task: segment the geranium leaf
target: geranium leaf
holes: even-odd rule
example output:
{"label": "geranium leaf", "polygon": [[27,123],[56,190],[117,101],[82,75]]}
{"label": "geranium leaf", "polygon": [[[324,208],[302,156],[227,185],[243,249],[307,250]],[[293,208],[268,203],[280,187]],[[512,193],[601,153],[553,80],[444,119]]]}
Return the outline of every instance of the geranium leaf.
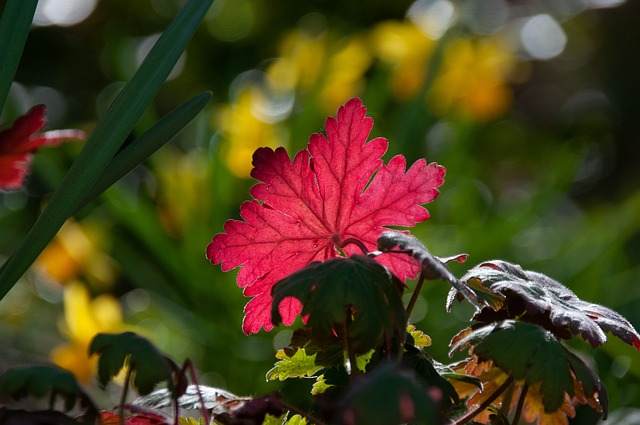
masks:
{"label": "geranium leaf", "polygon": [[[277,325],[282,322],[281,303],[290,296],[303,303],[302,315],[307,317],[307,325],[311,330],[312,338],[322,341],[329,339],[336,333],[348,338],[349,347],[356,353],[363,354],[379,345],[385,335],[391,337],[395,333],[404,333],[406,329],[406,315],[401,298],[402,283],[381,264],[365,256],[355,255],[348,258],[336,258],[321,262],[314,262],[277,283],[273,288],[272,322]],[[342,333],[343,327],[348,325],[347,336]]]}
{"label": "geranium leaf", "polygon": [[640,350],[640,336],[629,322],[617,312],[603,306],[582,301],[570,290],[560,283],[543,274],[524,270],[518,265],[499,260],[493,260],[479,265],[470,270],[460,279],[463,284],[471,287],[480,285],[494,295],[494,300],[499,300],[475,315],[474,319],[488,322],[512,318],[539,324],[552,332],[558,337],[566,339],[579,334],[594,347],[601,345],[607,341],[606,332],[610,332],[627,343]]}
{"label": "geranium leaf", "polygon": [[0,131],[0,190],[17,190],[23,185],[33,158],[33,153],[43,146],[55,146],[65,141],[76,140],[81,140],[85,138],[85,133],[79,130],[55,130],[42,133],[38,133],[46,124],[45,116],[46,112],[46,106],[41,104],[33,107],[28,111],[16,119],[11,127]]}
{"label": "geranium leaf", "polygon": [[[181,409],[192,410],[201,409],[201,399],[204,404],[204,408],[211,411],[214,414],[225,412],[237,402],[247,400],[247,398],[237,396],[223,389],[201,385],[188,385],[185,391],[177,400],[177,404]],[[132,406],[139,406],[150,409],[161,409],[169,407],[174,403],[173,397],[170,391],[165,388],[161,388],[138,398],[132,402]]]}
{"label": "geranium leaf", "polygon": [[[382,253],[399,252],[405,253],[410,255],[419,262],[422,270],[422,276],[427,280],[442,279],[448,282],[473,305],[479,308],[475,294],[468,286],[462,285],[449,269],[445,263],[455,261],[462,263],[466,261],[468,254],[461,254],[447,258],[440,258],[431,254],[427,248],[416,238],[409,234],[395,231],[385,231],[378,237],[377,246]],[[402,251],[393,251],[397,247]]]}
{"label": "geranium leaf", "polygon": [[268,394],[260,397],[246,399],[239,402],[223,413],[213,415],[215,422],[225,425],[256,424],[262,424],[268,415],[280,418],[287,412],[283,406],[279,394]]}
{"label": "geranium leaf", "polygon": [[417,376],[425,387],[435,387],[439,388],[443,395],[444,404],[447,408],[460,401],[458,395],[452,385],[440,373],[436,366],[436,362],[422,351],[414,347],[406,347],[407,349],[402,358],[402,364],[415,372]]}
{"label": "geranium leaf", "polygon": [[98,411],[90,396],[86,393],[78,383],[73,373],[53,365],[38,365],[36,366],[25,366],[9,369],[0,378],[0,395],[17,399],[29,396],[41,398],[47,394],[51,394],[51,403],[59,395],[64,401],[65,411],[71,411],[78,402],[86,411],[87,417],[93,418],[97,417]]}
{"label": "geranium leaf", "polygon": [[[222,263],[222,271],[241,266],[236,283],[244,289],[244,295],[253,298],[246,306],[243,330],[248,333],[271,329],[271,289],[275,283],[313,261],[329,259],[341,255],[340,248],[347,255],[375,250],[377,237],[389,226],[413,226],[429,217],[429,213],[422,205],[433,200],[439,193],[437,189],[443,182],[444,168],[434,163],[429,164],[423,159],[416,162],[406,171],[406,158],[397,155],[385,165],[381,159],[388,146],[387,139],[379,138],[367,141],[373,123],[360,99],[353,98],[338,109],[337,117],[328,118],[325,125],[326,135],[314,134],[310,138],[307,150],[302,150],[291,160],[284,148],[260,148],[254,154],[252,176],[261,182],[250,189],[254,200],[246,202],[239,208],[242,221],[228,220],[222,234],[216,234],[207,248],[207,257],[215,264]],[[410,257],[387,256],[379,260],[402,279],[416,276],[419,269]],[[294,300],[286,300],[281,321],[287,326],[293,323],[302,306]]]}
{"label": "geranium leaf", "polygon": [[307,425],[307,421],[306,418],[305,418],[300,415],[293,415],[291,418],[286,421],[286,425]]}
{"label": "geranium leaf", "polygon": [[102,425],[122,425],[120,424],[129,425],[169,425],[171,422],[165,417],[156,413],[151,412],[135,413],[132,415],[124,417],[124,422],[119,415],[111,412],[103,411],[100,414]]}
{"label": "geranium leaf", "polygon": [[180,369],[176,363],[168,357],[164,355],[148,340],[132,332],[125,332],[117,334],[110,334],[100,333],[92,340],[88,350],[90,355],[96,354],[99,356],[98,363],[98,376],[100,385],[104,387],[115,377],[126,364],[135,372],[132,381],[133,385],[141,395],[149,394],[159,382],[166,381],[175,398],[179,397],[184,390],[175,385],[174,376],[180,373]]}
{"label": "geranium leaf", "polygon": [[429,390],[421,385],[409,370],[404,370],[390,364],[382,364],[369,374],[365,375],[363,379],[355,382],[349,390],[341,397],[337,422],[342,424],[351,423],[374,425],[381,425],[405,423],[431,424],[440,423],[437,405],[439,401],[431,398]]}
{"label": "geranium leaf", "polygon": [[[507,320],[502,322],[483,325],[466,333],[461,337],[455,338],[451,351],[468,349],[479,361],[490,361],[506,373],[511,375],[517,380],[523,380],[530,386],[539,386],[545,413],[556,412],[564,403],[566,396],[572,397],[575,393],[576,382],[580,385],[587,397],[598,401],[605,414],[608,407],[606,391],[600,379],[588,369],[585,364],[560,344],[554,335],[540,326],[528,323]],[[519,347],[515,351],[512,347]]]}
{"label": "geranium leaf", "polygon": [[316,354],[308,355],[303,348],[299,348],[292,356],[287,355],[283,349],[278,350],[276,357],[280,360],[275,363],[273,368],[268,371],[266,375],[267,381],[277,379],[281,381],[292,377],[305,378],[309,378],[314,376],[316,372],[323,368],[315,363]]}
{"label": "geranium leaf", "polygon": [[412,336],[413,341],[413,345],[418,348],[423,348],[431,345],[432,341],[430,337],[426,334],[420,330],[416,329],[414,325],[409,325],[407,328],[407,333]]}

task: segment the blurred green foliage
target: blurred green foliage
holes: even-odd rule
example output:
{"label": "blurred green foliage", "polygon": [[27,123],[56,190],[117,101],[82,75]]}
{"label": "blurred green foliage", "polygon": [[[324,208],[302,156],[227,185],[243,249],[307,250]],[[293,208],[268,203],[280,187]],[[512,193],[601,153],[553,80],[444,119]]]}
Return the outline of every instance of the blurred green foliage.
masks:
{"label": "blurred green foliage", "polygon": [[[351,96],[361,96],[375,122],[375,134],[390,138],[390,154],[404,153],[411,161],[423,156],[448,168],[440,196],[428,206],[432,218],[412,231],[437,256],[468,252],[467,264],[450,266],[457,276],[478,262],[500,257],[546,274],[570,287],[580,298],[609,306],[640,327],[640,290],[635,280],[640,268],[640,175],[638,171],[638,58],[635,53],[640,31],[633,18],[640,12],[637,1],[602,9],[564,9],[549,2],[491,2],[495,16],[510,8],[498,27],[490,29],[472,1],[454,2],[459,18],[436,40],[419,33],[406,12],[436,2],[409,2],[308,1],[216,0],[182,60],[138,125],[131,140],[184,100],[206,89],[214,92],[208,108],[173,141],[75,216],[94,251],[109,258],[107,278],[87,259],[74,258],[74,241],[63,240],[54,264],[75,264],[73,279],[88,285],[94,296],[109,292],[120,299],[126,323],[142,332],[180,363],[187,356],[200,368],[202,383],[225,388],[237,394],[259,394],[287,385],[285,396],[302,404],[312,382],[266,382],[264,375],[273,365],[276,350],[287,344],[291,331],[283,328],[246,337],[241,330],[243,299],[233,272],[224,274],[205,259],[204,248],[227,219],[237,217],[239,204],[250,196],[250,154],[257,146],[283,144],[291,154],[305,145],[310,134],[321,129],[325,118]],[[153,37],[164,29],[183,2],[176,0],[102,0],[85,20],[71,26],[33,26],[2,119],[3,126],[34,103],[48,104],[50,128],[75,127],[90,132],[123,82],[130,78]],[[0,335],[5,343],[0,352],[0,369],[29,360],[43,359],[68,333],[55,322],[63,313],[61,288],[35,266],[0,304]],[[18,244],[81,148],[71,144],[38,153],[27,187],[18,192],[0,193],[0,255],[8,256]],[[640,405],[640,361],[635,350],[613,339],[597,351],[579,342],[575,347],[591,356],[608,390],[612,409]],[[431,281],[412,312],[416,325],[432,338],[431,355],[445,362],[450,338],[464,326],[471,313],[464,305],[455,305],[451,315],[443,310],[448,284]],[[547,60],[528,56],[516,31],[530,16],[551,15],[567,39],[561,53]],[[579,414],[574,423],[595,423],[588,416]]]}

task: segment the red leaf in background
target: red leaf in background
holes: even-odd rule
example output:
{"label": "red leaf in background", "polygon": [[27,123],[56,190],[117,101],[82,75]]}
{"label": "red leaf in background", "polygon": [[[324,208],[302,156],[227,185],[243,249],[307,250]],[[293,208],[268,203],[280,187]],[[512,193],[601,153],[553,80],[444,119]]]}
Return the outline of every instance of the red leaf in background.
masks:
{"label": "red leaf in background", "polygon": [[[349,238],[359,239],[370,251],[375,250],[378,236],[389,226],[412,226],[430,217],[421,205],[431,201],[440,193],[437,189],[443,182],[445,168],[434,163],[429,164],[423,159],[417,161],[406,171],[406,159],[401,155],[395,156],[385,165],[381,159],[388,147],[388,141],[382,137],[367,141],[373,123],[360,99],[353,98],[339,108],[336,118],[328,117],[325,126],[327,136],[314,133],[310,138],[307,150],[299,151],[292,162],[284,148],[260,148],[254,153],[252,177],[260,181],[250,191],[254,199],[241,204],[240,215],[244,221],[228,220],[224,227],[225,233],[215,235],[207,248],[207,256],[213,264],[222,263],[223,272],[241,266],[236,283],[244,289],[244,296],[255,297],[245,306],[244,333],[254,333],[263,328],[268,331],[273,328],[271,321],[271,288],[278,281],[315,260],[324,260],[341,255],[337,249]],[[402,279],[415,277],[420,268],[411,258],[402,256],[382,256],[378,260]],[[279,305],[284,325],[290,325],[300,311],[300,303],[292,298]],[[356,245],[347,245],[342,248],[346,255],[362,252]]]}
{"label": "red leaf in background", "polygon": [[46,111],[45,105],[36,105],[25,114],[17,118],[10,128],[0,131],[0,190],[15,190],[21,187],[29,170],[29,166],[32,160],[32,153],[36,152],[41,146],[55,146],[64,141],[84,139],[86,134],[79,130],[58,130],[35,134],[47,124],[44,118]]}
{"label": "red leaf in background", "polygon": [[[124,418],[124,425],[169,425],[169,422],[162,416],[150,412],[146,412],[141,414],[137,414],[130,416]],[[122,423],[119,415],[106,411],[101,411],[100,414],[102,425],[119,425]]]}

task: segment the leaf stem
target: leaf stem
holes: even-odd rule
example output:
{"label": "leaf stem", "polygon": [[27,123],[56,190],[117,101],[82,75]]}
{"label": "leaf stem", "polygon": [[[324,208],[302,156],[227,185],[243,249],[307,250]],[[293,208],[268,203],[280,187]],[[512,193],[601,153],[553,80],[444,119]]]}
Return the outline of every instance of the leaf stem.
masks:
{"label": "leaf stem", "polygon": [[210,424],[210,420],[208,412],[205,406],[204,400],[199,385],[200,385],[197,377],[195,369],[192,362],[188,358],[185,362],[184,368],[188,369],[193,383],[196,385],[196,390],[201,409],[201,413],[205,420],[205,424]]}
{"label": "leaf stem", "polygon": [[124,412],[124,408],[128,391],[130,380],[132,375],[133,367],[130,365],[128,366],[126,375],[124,383],[123,390],[118,408],[118,413],[120,417],[120,425],[125,425]]}
{"label": "leaf stem", "polygon": [[487,408],[501,395],[513,384],[514,380],[513,375],[509,375],[506,381],[492,394],[486,399],[476,408],[467,412],[466,414],[459,418],[455,421],[450,424],[452,425],[461,425],[466,423],[472,419],[483,411]]}
{"label": "leaf stem", "polygon": [[528,384],[525,382],[522,388],[521,393],[519,397],[518,403],[514,417],[512,423],[513,425],[517,425],[520,420],[520,417],[522,413],[524,406],[525,399],[528,391]]}
{"label": "leaf stem", "polygon": [[354,238],[348,238],[342,241],[338,241],[337,245],[339,248],[343,248],[348,245],[350,244],[354,244],[358,246],[365,255],[369,253],[369,251],[362,241],[358,239]]}
{"label": "leaf stem", "polygon": [[355,378],[359,373],[357,362],[357,358],[350,345],[348,329],[351,321],[351,311],[349,311],[346,319],[343,323],[344,341],[345,347],[350,365],[350,369],[349,374],[351,379]]}
{"label": "leaf stem", "polygon": [[417,300],[419,293],[420,292],[425,280],[424,272],[421,272],[420,276],[413,293],[411,298],[406,308],[406,315],[407,319],[410,316],[413,309]]}

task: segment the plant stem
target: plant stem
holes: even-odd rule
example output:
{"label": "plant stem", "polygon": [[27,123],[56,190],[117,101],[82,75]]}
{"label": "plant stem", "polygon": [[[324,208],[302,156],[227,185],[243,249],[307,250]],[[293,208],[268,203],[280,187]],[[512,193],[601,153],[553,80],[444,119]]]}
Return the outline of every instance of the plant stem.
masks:
{"label": "plant stem", "polygon": [[351,321],[351,313],[349,310],[346,321],[343,323],[344,341],[345,347],[350,365],[350,378],[352,379],[359,374],[357,362],[357,358],[355,354],[351,348],[349,339],[348,328]]}
{"label": "plant stem", "polygon": [[201,412],[205,420],[205,423],[208,424],[211,422],[209,416],[207,409],[206,409],[204,401],[195,370],[193,364],[190,360],[186,360],[185,363],[184,368],[189,370],[191,377],[192,381],[196,386],[196,390],[201,407]]}
{"label": "plant stem", "polygon": [[120,418],[120,425],[125,425],[124,412],[124,408],[128,391],[130,381],[132,374],[133,367],[129,364],[126,375],[124,383],[123,390],[120,400],[118,411]]}
{"label": "plant stem", "polygon": [[517,425],[520,420],[520,417],[522,413],[524,406],[525,399],[528,391],[528,384],[525,382],[523,385],[514,417],[512,423],[513,425]]}
{"label": "plant stem", "polygon": [[472,419],[483,411],[487,408],[502,394],[513,384],[514,380],[513,376],[509,375],[507,379],[500,387],[475,409],[469,411],[464,415],[455,421],[450,424],[453,425],[460,425],[464,424]]}
{"label": "plant stem", "polygon": [[406,315],[407,319],[410,316],[418,297],[420,291],[424,283],[425,279],[424,273],[422,271],[411,298],[407,306],[406,311]]}

